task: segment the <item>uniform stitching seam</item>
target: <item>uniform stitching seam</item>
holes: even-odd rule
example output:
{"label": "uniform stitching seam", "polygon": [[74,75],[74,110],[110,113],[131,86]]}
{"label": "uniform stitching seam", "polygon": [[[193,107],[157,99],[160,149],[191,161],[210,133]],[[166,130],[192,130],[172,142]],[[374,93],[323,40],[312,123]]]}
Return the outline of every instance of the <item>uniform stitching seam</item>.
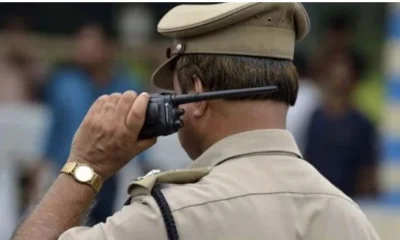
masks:
{"label": "uniform stitching seam", "polygon": [[236,196],[231,197],[227,198],[210,201],[197,204],[190,205],[186,206],[176,209],[172,210],[172,212],[176,212],[188,208],[200,206],[205,205],[210,203],[214,203],[229,200],[235,199],[248,196],[263,195],[277,195],[281,194],[298,195],[304,195],[305,198],[308,195],[321,195],[335,197],[345,200],[350,203],[354,206],[359,209],[358,205],[353,202],[350,200],[343,197],[339,195],[326,193],[305,193],[287,192],[275,192],[271,193],[253,193]]}

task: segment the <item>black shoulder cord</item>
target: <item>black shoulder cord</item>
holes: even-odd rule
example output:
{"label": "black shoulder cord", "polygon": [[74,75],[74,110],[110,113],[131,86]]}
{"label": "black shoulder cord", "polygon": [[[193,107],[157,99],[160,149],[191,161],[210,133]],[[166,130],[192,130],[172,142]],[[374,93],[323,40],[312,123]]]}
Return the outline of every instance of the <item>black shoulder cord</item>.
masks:
{"label": "black shoulder cord", "polygon": [[167,231],[168,239],[169,240],[179,240],[179,238],[175,222],[170,208],[168,203],[165,198],[159,186],[155,185],[157,186],[154,186],[151,192],[151,194],[155,200],[160,209],[165,225]]}
{"label": "black shoulder cord", "polygon": [[[151,192],[152,197],[154,198],[161,212],[167,232],[168,238],[168,240],[179,240],[179,238],[175,222],[173,218],[173,216],[169,206],[164,196],[159,187],[158,185],[154,186]],[[132,199],[130,196],[124,204],[124,206],[126,206],[130,204]]]}

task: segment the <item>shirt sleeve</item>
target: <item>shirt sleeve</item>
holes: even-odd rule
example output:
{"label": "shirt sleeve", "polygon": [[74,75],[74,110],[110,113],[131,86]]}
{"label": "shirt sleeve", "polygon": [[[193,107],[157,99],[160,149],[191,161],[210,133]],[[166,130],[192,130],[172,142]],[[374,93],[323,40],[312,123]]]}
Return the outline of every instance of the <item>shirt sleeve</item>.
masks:
{"label": "shirt sleeve", "polygon": [[379,237],[365,215],[356,205],[345,200],[334,199],[329,202],[320,212],[315,214],[309,228],[309,230],[304,239],[314,240],[318,240],[322,239],[327,240],[335,240],[339,239],[352,240],[357,240],[361,239],[366,240],[379,240]]}
{"label": "shirt sleeve", "polygon": [[155,202],[149,195],[144,198],[132,201],[131,205],[126,206],[112,216],[108,218],[105,223],[101,223],[91,227],[75,227],[68,230],[60,236],[59,240],[101,240],[105,239],[110,240],[122,240],[126,239],[139,240],[157,239],[158,240],[167,240],[167,234],[161,214]]}

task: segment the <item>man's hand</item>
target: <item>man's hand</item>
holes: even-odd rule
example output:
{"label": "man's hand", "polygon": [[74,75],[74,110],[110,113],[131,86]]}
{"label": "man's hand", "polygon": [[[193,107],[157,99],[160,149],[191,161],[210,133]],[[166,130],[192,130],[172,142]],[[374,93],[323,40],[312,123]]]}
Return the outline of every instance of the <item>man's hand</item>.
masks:
{"label": "man's hand", "polygon": [[[113,175],[137,154],[154,144],[156,139],[138,141],[137,137],[142,127],[149,98],[149,94],[142,94],[138,96],[132,90],[121,94],[113,94],[109,96],[102,96],[93,104],[75,135],[72,144],[70,156],[68,160],[87,164],[93,167],[96,172],[105,179]],[[21,240],[57,239],[64,231],[74,226],[78,226],[83,216],[95,198],[95,192],[88,186],[76,183],[72,178],[64,174],[60,174],[35,210],[16,231],[12,239]]]}
{"label": "man's hand", "polygon": [[153,145],[157,139],[142,140],[138,141],[137,139],[144,122],[146,110],[149,98],[149,94],[145,93],[138,96],[134,91],[128,91],[123,94],[115,93],[109,96],[107,95],[102,96],[92,105],[75,135],[72,143],[70,155],[68,161],[72,161],[80,163],[85,163],[92,167],[104,180],[113,175],[139,153]]}

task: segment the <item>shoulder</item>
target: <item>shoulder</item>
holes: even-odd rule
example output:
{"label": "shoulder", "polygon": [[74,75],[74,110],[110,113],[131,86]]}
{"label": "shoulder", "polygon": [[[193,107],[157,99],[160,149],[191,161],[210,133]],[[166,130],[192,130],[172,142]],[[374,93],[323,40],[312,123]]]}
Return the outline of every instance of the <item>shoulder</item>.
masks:
{"label": "shoulder", "polygon": [[365,239],[378,240],[379,238],[377,234],[365,215],[356,204],[339,198],[333,198],[327,202],[325,206],[316,212],[310,223],[310,227],[306,237],[309,239],[361,239]]}
{"label": "shoulder", "polygon": [[322,107],[319,107],[312,111],[309,119],[308,127],[309,129],[315,127],[315,125],[321,122],[323,122],[324,116],[324,111]]}
{"label": "shoulder", "polygon": [[106,222],[98,224],[93,227],[78,227],[72,228],[65,232],[59,239],[63,240],[82,239],[88,240],[107,239],[132,239],[132,235],[136,239],[140,240],[143,239],[154,239],[167,240],[163,219],[160,212],[153,199],[149,198],[142,198],[132,201],[130,205],[124,207],[106,220]]}
{"label": "shoulder", "polygon": [[241,193],[240,187],[235,188],[231,187],[233,185],[226,182],[230,181],[223,173],[224,171],[220,171],[216,168],[211,169],[207,168],[202,168],[194,169],[190,169],[164,172],[147,177],[145,175],[144,179],[131,183],[128,191],[132,197],[132,202],[139,201],[151,205],[154,201],[153,197],[150,193],[157,182],[157,185],[162,187],[161,191],[166,199],[171,210],[175,215],[187,209],[191,209],[210,204],[221,202],[233,197],[239,196]]}
{"label": "shoulder", "polygon": [[358,110],[354,110],[352,114],[352,118],[359,128],[361,128],[363,132],[368,133],[369,133],[375,130],[375,126],[374,125],[363,113]]}

